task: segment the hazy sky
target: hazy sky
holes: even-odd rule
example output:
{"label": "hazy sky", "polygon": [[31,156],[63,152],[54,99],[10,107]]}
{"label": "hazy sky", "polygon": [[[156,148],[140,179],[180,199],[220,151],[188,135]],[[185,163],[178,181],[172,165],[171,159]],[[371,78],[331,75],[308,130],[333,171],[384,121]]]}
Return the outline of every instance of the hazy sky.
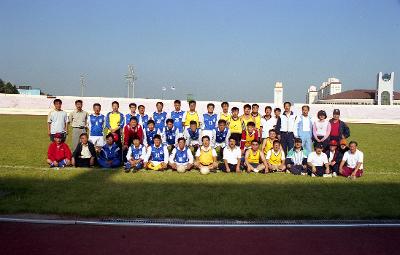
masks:
{"label": "hazy sky", "polygon": [[274,82],[281,80],[284,84],[284,99],[304,102],[306,89],[312,84],[319,85],[329,77],[339,78],[343,83],[344,90],[359,88],[374,88],[376,84],[376,74],[380,71],[397,73],[395,89],[399,90],[400,68],[400,0],[394,0],[315,0],[302,1],[294,0],[258,1],[212,0],[192,1],[186,0],[140,1],[59,1],[0,0],[0,78],[19,84],[28,84],[55,95],[80,95],[79,77],[82,72],[87,75],[86,95],[118,97],[127,96],[125,77],[128,64],[134,64],[138,78],[135,91],[137,97],[161,98],[161,86],[176,86],[176,91],[166,91],[166,98],[186,98],[186,93],[192,93],[198,99],[272,102]]}

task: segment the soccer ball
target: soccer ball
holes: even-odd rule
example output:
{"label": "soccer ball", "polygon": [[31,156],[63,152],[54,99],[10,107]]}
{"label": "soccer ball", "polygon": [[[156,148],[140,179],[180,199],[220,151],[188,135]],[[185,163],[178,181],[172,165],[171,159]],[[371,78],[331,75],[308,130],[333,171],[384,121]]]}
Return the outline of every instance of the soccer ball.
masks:
{"label": "soccer ball", "polygon": [[210,169],[208,167],[204,166],[203,166],[201,167],[200,168],[200,172],[201,174],[206,175],[210,173]]}
{"label": "soccer ball", "polygon": [[184,173],[186,171],[186,167],[183,165],[178,165],[177,168],[177,172],[182,173]]}

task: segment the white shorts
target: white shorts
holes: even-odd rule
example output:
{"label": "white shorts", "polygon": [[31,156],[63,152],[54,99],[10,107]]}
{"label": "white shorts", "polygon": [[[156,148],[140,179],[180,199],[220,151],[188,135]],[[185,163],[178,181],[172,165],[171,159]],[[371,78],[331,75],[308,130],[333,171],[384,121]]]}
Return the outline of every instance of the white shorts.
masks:
{"label": "white shorts", "polygon": [[104,146],[105,142],[103,136],[90,136],[88,140],[94,144],[95,146],[100,147]]}

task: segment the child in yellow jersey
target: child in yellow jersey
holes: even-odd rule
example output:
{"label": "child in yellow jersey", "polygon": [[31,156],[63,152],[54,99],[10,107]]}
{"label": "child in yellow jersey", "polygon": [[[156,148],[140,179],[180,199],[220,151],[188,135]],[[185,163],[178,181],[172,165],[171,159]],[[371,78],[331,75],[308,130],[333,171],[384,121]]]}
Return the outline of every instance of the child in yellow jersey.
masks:
{"label": "child in yellow jersey", "polygon": [[271,129],[270,131],[269,129],[269,136],[267,138],[263,139],[262,148],[262,150],[264,153],[265,154],[273,148],[273,142],[276,140],[278,140],[276,131],[275,129]]}
{"label": "child in yellow jersey", "polygon": [[[268,165],[265,157],[263,152],[259,150],[259,143],[256,139],[251,142],[251,148],[246,151],[245,156],[245,164],[246,170],[249,174],[252,171],[257,173],[258,172],[262,171],[268,168]],[[265,171],[266,174],[269,171]]]}
{"label": "child in yellow jersey", "polygon": [[234,106],[231,110],[232,115],[231,116],[228,121],[228,126],[231,133],[231,137],[236,140],[236,146],[239,146],[240,144],[242,133],[242,124],[241,120],[239,116],[239,108],[235,107]]}
{"label": "child in yellow jersey", "polygon": [[222,111],[219,116],[220,121],[221,119],[226,121],[227,122],[228,122],[231,115],[229,113],[229,103],[227,102],[222,102],[221,105]]}
{"label": "child in yellow jersey", "polygon": [[273,149],[269,150],[266,156],[266,159],[268,163],[268,170],[269,172],[273,172],[277,171],[282,172],[286,169],[285,162],[285,154],[282,149],[281,146],[280,142],[276,139],[273,143]]}
{"label": "child in yellow jersey", "polygon": [[259,105],[257,104],[252,104],[252,109],[251,116],[253,117],[255,124],[256,129],[257,129],[259,134],[258,135],[259,139],[261,136],[261,132],[260,134],[261,128],[261,115],[259,113]]}
{"label": "child in yellow jersey", "polygon": [[256,122],[251,114],[251,108],[250,104],[245,104],[243,108],[244,109],[244,113],[241,117],[242,125],[242,130],[245,130],[248,122]]}
{"label": "child in yellow jersey", "polygon": [[184,114],[182,119],[184,127],[188,128],[190,126],[190,122],[192,121],[196,121],[198,128],[200,125],[200,119],[199,115],[196,110],[196,101],[192,101],[194,100],[190,101],[189,102],[189,111],[186,111]]}
{"label": "child in yellow jersey", "polygon": [[247,124],[246,131],[245,129],[242,133],[240,148],[242,151],[242,155],[244,155],[244,151],[250,148],[251,146],[251,142],[254,140],[259,141],[258,137],[258,133],[256,129],[255,128],[255,123],[253,122],[248,122]]}
{"label": "child in yellow jersey", "polygon": [[216,169],[218,167],[217,158],[217,154],[215,150],[211,147],[210,142],[210,137],[206,136],[202,136],[202,146],[196,151],[195,158],[195,162],[194,164],[195,168],[200,169],[203,167],[207,167],[210,170]]}

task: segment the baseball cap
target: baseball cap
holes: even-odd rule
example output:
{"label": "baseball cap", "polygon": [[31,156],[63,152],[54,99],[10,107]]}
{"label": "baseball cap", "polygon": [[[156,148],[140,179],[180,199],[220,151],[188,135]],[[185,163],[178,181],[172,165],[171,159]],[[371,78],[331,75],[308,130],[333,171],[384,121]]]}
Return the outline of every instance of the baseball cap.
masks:
{"label": "baseball cap", "polygon": [[337,146],[338,145],[336,140],[331,140],[329,144],[331,146]]}
{"label": "baseball cap", "polygon": [[338,109],[334,109],[333,111],[333,115],[340,115],[340,110]]}
{"label": "baseball cap", "polygon": [[316,144],[315,148],[318,148],[323,149],[324,147],[322,143],[317,143],[319,144]]}
{"label": "baseball cap", "polygon": [[340,140],[340,145],[347,145],[347,140],[343,138],[343,139]]}
{"label": "baseball cap", "polygon": [[54,138],[62,138],[62,134],[60,133],[56,133],[54,136]]}

